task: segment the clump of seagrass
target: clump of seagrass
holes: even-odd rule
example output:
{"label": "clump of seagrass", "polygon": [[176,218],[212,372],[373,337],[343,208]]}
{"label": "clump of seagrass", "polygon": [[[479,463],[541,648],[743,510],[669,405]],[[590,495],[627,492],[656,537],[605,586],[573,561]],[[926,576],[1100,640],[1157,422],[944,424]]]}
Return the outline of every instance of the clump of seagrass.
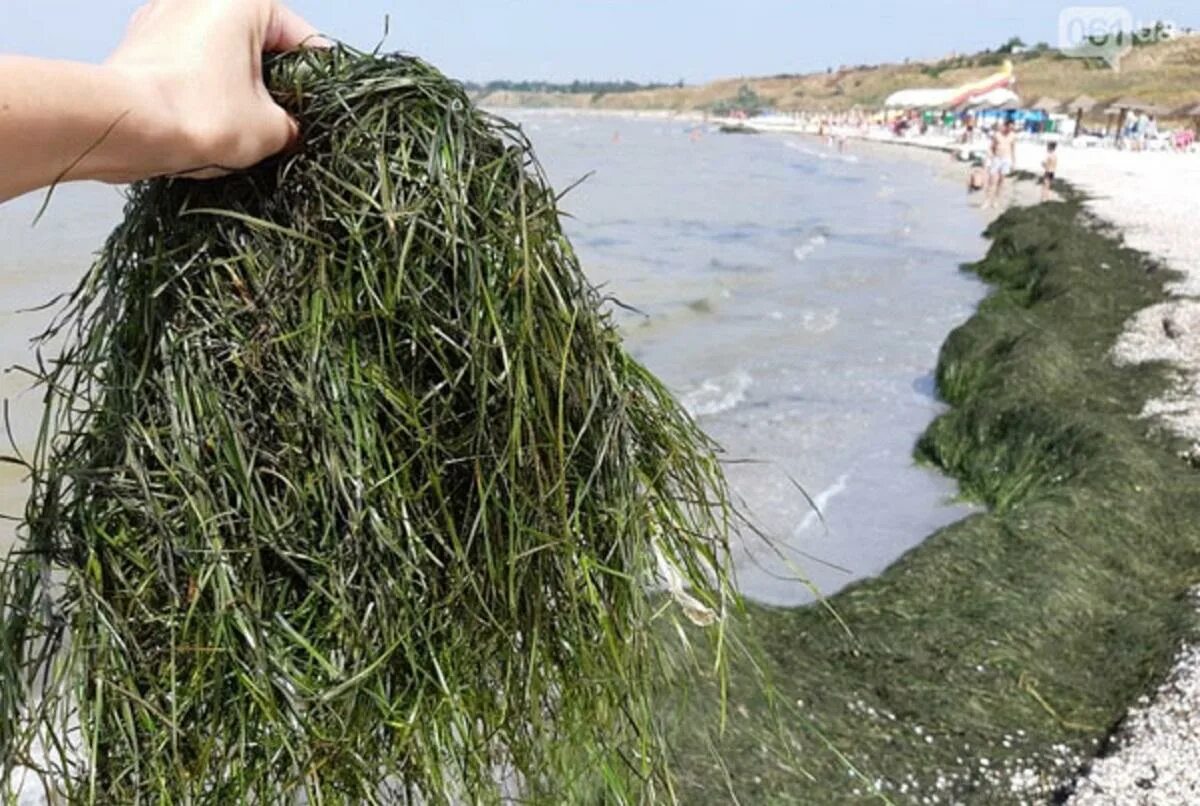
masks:
{"label": "clump of seagrass", "polygon": [[125,217],[50,335],[64,352],[42,370],[48,409],[40,445],[27,462],[34,484],[22,543],[0,578],[5,615],[0,660],[0,740],[7,769],[31,768],[72,803],[489,802],[511,795],[544,802],[611,802],[673,797],[658,698],[691,656],[674,637],[718,618],[735,602],[726,570],[729,507],[714,448],[648,371],[630,358],[561,230],[555,199],[519,130],[474,108],[460,87],[418,60],[338,51],[283,57],[269,66],[271,90],[303,122],[305,148],[244,174],[209,183],[154,181],[133,187]]}

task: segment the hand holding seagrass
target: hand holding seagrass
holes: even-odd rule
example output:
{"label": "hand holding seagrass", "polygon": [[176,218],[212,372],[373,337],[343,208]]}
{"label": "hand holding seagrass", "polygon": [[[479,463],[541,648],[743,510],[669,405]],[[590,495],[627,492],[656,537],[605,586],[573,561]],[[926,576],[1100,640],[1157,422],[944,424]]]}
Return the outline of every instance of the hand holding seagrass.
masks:
{"label": "hand holding seagrass", "polygon": [[274,0],[156,0],[136,12],[123,43],[103,65],[0,56],[0,201],[62,181],[89,180],[123,183],[159,176],[181,174],[206,179],[250,166],[286,148],[299,135],[295,121],[273,101],[262,79],[262,54],[324,43],[312,27]]}

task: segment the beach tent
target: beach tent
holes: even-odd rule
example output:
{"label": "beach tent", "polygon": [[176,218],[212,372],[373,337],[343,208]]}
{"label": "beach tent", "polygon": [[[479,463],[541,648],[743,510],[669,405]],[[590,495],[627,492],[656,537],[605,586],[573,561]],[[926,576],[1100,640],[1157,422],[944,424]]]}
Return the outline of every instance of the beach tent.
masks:
{"label": "beach tent", "polygon": [[947,92],[943,90],[929,89],[912,89],[895,92],[885,100],[885,107],[892,108],[923,109],[938,108],[942,107],[947,98]]}
{"label": "beach tent", "polygon": [[983,128],[1000,125],[1007,120],[1022,126],[1025,122],[1025,117],[1027,113],[1013,106],[996,106],[998,107],[975,108],[972,112]]}
{"label": "beach tent", "polygon": [[884,102],[886,107],[893,108],[926,109],[943,109],[977,105],[980,98],[1000,89],[1010,87],[1015,81],[1012,62],[1007,60],[1000,71],[983,79],[965,84],[955,88],[931,88],[902,90],[892,94]]}
{"label": "beach tent", "polygon": [[1020,97],[1010,89],[1004,88],[999,88],[971,99],[970,108],[1014,108],[1020,106]]}

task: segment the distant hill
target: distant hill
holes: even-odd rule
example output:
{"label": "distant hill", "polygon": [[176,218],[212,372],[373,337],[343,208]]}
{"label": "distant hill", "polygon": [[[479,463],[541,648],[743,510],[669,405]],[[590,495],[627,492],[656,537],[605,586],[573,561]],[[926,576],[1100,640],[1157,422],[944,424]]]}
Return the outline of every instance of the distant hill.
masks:
{"label": "distant hill", "polygon": [[673,86],[608,93],[576,92],[523,92],[509,88],[475,93],[483,105],[497,107],[559,107],[625,110],[721,111],[741,103],[755,103],[782,111],[845,111],[855,107],[876,108],[895,90],[917,87],[954,87],[989,75],[1008,57],[1015,61],[1018,94],[1031,101],[1048,95],[1065,102],[1085,94],[1104,102],[1129,96],[1173,111],[1200,104],[1200,37],[1194,35],[1137,47],[1122,60],[1119,73],[1100,61],[1069,58],[1043,45],[1016,54],[998,50],[969,55],[953,55],[939,60],[842,68],[821,73],[725,79],[698,86]]}
{"label": "distant hill", "polygon": [[470,92],[483,95],[500,92],[588,95],[597,96],[653,90],[671,87],[684,87],[682,80],[675,84],[655,83],[644,84],[631,81],[582,81],[578,80],[568,83],[560,83],[541,81],[494,80],[483,84],[468,81],[463,86]]}

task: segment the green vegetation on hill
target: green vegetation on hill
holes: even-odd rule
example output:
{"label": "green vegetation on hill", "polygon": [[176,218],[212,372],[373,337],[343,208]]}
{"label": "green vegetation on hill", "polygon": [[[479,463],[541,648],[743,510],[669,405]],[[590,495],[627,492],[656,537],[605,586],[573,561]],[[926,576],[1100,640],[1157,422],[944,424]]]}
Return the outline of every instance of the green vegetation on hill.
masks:
{"label": "green vegetation on hill", "polygon": [[881,576],[833,597],[827,609],[754,609],[746,626],[766,652],[783,712],[770,707],[749,677],[732,676],[729,730],[715,745],[724,762],[716,762],[704,734],[684,729],[677,743],[687,768],[686,803],[713,803],[715,791],[730,790],[745,804],[828,804],[866,802],[878,790],[895,803],[918,803],[933,794],[943,803],[1002,803],[1046,800],[1102,745],[1131,702],[1158,683],[1180,642],[1197,627],[1185,592],[1200,581],[1200,475],[1179,457],[1179,446],[1138,416],[1146,399],[1164,387],[1160,367],[1118,368],[1108,353],[1130,315],[1162,298],[1165,273],[1085,220],[1078,200],[1011,211],[988,230],[994,243],[986,259],[968,268],[995,287],[973,318],[946,341],[938,368],[939,390],[952,408],[921,439],[918,454],[958,479],[964,493],[989,509],[937,533]]}
{"label": "green vegetation on hill", "polygon": [[714,115],[725,116],[740,113],[747,115],[755,115],[761,112],[768,104],[748,85],[743,85],[739,90],[736,96],[716,102],[709,109]]}

